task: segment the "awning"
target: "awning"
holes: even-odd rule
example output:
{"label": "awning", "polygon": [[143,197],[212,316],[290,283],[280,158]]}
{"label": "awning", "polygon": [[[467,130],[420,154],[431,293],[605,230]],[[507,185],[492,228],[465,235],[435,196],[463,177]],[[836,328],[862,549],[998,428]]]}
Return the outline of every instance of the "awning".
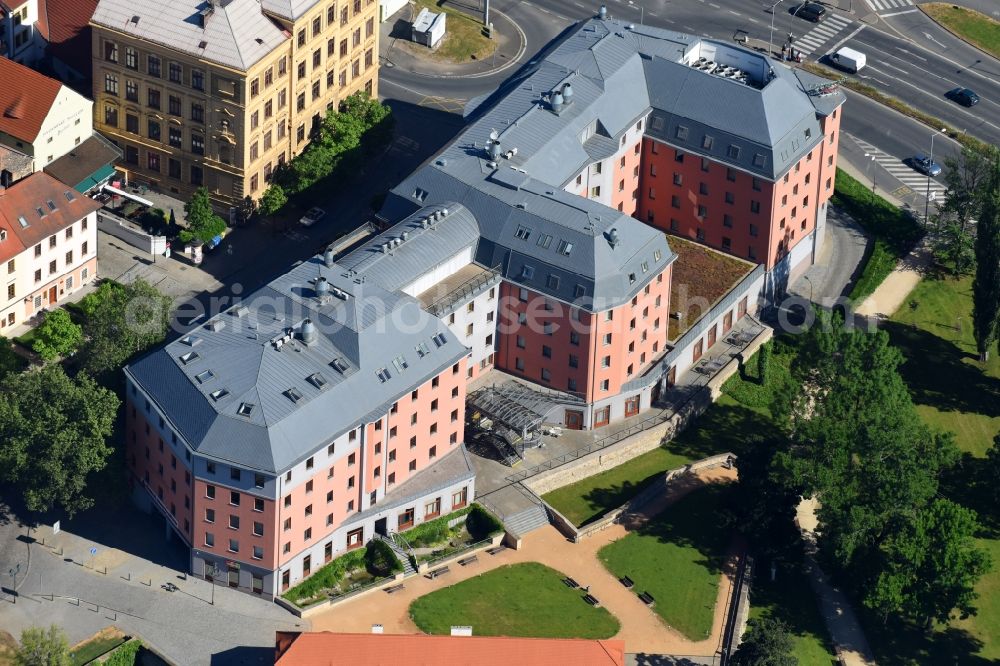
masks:
{"label": "awning", "polygon": [[121,189],[115,187],[109,184],[104,184],[103,190],[126,198],[150,207],[154,206],[153,202]]}
{"label": "awning", "polygon": [[107,182],[116,172],[113,166],[108,163],[89,176],[84,180],[73,187],[82,194],[86,194],[90,190]]}

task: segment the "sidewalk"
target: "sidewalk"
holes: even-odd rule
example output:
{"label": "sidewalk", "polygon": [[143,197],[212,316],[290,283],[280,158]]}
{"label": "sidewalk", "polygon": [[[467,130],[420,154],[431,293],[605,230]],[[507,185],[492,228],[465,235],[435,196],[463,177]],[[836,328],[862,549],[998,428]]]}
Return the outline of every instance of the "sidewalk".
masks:
{"label": "sidewalk", "polygon": [[864,632],[846,596],[839,589],[832,586],[813,558],[812,553],[815,549],[815,530],[818,522],[815,513],[818,502],[814,499],[802,501],[797,508],[796,522],[802,532],[806,552],[805,557],[807,574],[832,641],[843,666],[875,666],[874,657]]}
{"label": "sidewalk", "polygon": [[[918,244],[885,279],[855,310],[855,314],[878,319],[890,317],[903,303],[907,297],[917,285],[931,265],[933,260],[925,240]],[[857,180],[865,184],[873,182],[864,173],[845,161],[840,163],[840,167]],[[880,196],[896,206],[902,207],[903,203],[889,192],[882,192]]]}
{"label": "sidewalk", "polygon": [[[724,626],[727,601],[733,583],[727,574],[721,577],[711,635],[704,641],[691,641],[669,627],[631,591],[627,589],[603,567],[596,553],[603,547],[629,533],[625,526],[617,524],[576,544],[570,543],[551,524],[524,537],[521,550],[506,550],[494,556],[481,555],[478,562],[464,567],[454,566],[444,577],[430,580],[423,576],[406,578],[404,589],[391,595],[378,591],[337,605],[325,612],[311,617],[313,630],[369,633],[373,624],[382,624],[386,633],[409,634],[421,632],[409,617],[409,605],[419,597],[505,565],[523,562],[540,562],[590,587],[590,591],[621,623],[621,630],[613,637],[625,641],[627,652],[654,655],[713,655],[719,647]],[[692,490],[706,484],[735,479],[735,470],[713,469],[697,473],[698,483],[686,484],[666,498],[647,507],[647,518],[664,509]]]}

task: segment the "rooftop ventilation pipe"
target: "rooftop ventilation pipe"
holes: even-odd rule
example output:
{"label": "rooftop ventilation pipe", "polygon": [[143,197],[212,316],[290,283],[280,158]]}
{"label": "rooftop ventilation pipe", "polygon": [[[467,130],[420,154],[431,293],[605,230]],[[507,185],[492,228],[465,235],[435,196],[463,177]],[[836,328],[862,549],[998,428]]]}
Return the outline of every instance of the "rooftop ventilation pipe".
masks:
{"label": "rooftop ventilation pipe", "polygon": [[409,232],[404,230],[401,234],[400,241],[403,242],[407,241],[409,236]]}
{"label": "rooftop ventilation pipe", "polygon": [[318,337],[317,329],[310,318],[304,319],[300,328],[300,336],[302,340],[307,346],[315,343]]}
{"label": "rooftop ventilation pipe", "polygon": [[606,5],[602,4],[599,9],[599,11],[598,15],[599,19],[604,20],[607,18],[607,9]]}
{"label": "rooftop ventilation pipe", "polygon": [[608,234],[608,241],[613,250],[619,243],[620,239],[618,232],[616,228],[611,228]]}
{"label": "rooftop ventilation pipe", "polygon": [[490,160],[493,161],[497,160],[500,156],[501,152],[500,143],[498,140],[494,140],[487,143],[487,152]]}
{"label": "rooftop ventilation pipe", "polygon": [[332,268],[334,265],[334,253],[332,248],[328,247],[325,251],[323,257],[324,265],[328,268]]}
{"label": "rooftop ventilation pipe", "polygon": [[561,92],[557,91],[551,95],[550,102],[552,111],[558,114],[563,110],[564,104],[564,98]]}
{"label": "rooftop ventilation pipe", "polygon": [[450,214],[447,208],[442,208],[441,211],[442,219]]}
{"label": "rooftop ventilation pipe", "polygon": [[567,82],[563,85],[562,90],[563,99],[565,104],[570,104],[573,100],[573,89],[570,83]]}
{"label": "rooftop ventilation pipe", "polygon": [[317,299],[321,302],[328,298],[330,291],[330,287],[329,283],[325,277],[320,277],[315,281],[314,289]]}

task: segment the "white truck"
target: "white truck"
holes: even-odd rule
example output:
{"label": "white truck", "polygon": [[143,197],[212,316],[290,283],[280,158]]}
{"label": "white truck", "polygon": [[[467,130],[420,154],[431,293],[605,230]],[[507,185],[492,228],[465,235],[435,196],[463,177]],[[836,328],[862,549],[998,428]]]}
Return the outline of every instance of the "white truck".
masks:
{"label": "white truck", "polygon": [[842,47],[834,53],[829,56],[830,62],[834,65],[841,69],[851,73],[858,73],[866,64],[866,55],[856,50],[846,47]]}

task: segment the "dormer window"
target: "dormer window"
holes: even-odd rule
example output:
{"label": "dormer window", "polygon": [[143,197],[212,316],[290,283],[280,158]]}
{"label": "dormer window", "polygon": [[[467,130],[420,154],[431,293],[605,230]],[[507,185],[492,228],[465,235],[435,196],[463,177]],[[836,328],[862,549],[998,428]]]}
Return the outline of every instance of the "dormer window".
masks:
{"label": "dormer window", "polygon": [[288,389],[284,393],[285,396],[294,403],[298,403],[303,397],[300,391],[293,387]]}
{"label": "dormer window", "polygon": [[573,244],[564,240],[560,240],[557,250],[559,253],[565,256],[569,256],[571,253],[573,248]]}
{"label": "dormer window", "polygon": [[515,234],[518,239],[524,240],[528,240],[531,235],[532,231],[531,229],[523,225],[519,225],[517,229]]}
{"label": "dormer window", "polygon": [[207,369],[194,376],[199,383],[203,384],[209,381],[215,377],[214,371]]}
{"label": "dormer window", "polygon": [[199,353],[192,351],[181,355],[179,358],[184,365],[189,364],[199,358]]}
{"label": "dormer window", "polygon": [[255,404],[242,402],[237,410],[238,415],[246,417],[250,417],[255,407]]}
{"label": "dormer window", "polygon": [[228,389],[223,388],[212,392],[209,394],[213,401],[217,401],[229,395]]}
{"label": "dormer window", "polygon": [[311,375],[307,379],[307,381],[318,389],[322,390],[329,384],[323,375],[317,372]]}

